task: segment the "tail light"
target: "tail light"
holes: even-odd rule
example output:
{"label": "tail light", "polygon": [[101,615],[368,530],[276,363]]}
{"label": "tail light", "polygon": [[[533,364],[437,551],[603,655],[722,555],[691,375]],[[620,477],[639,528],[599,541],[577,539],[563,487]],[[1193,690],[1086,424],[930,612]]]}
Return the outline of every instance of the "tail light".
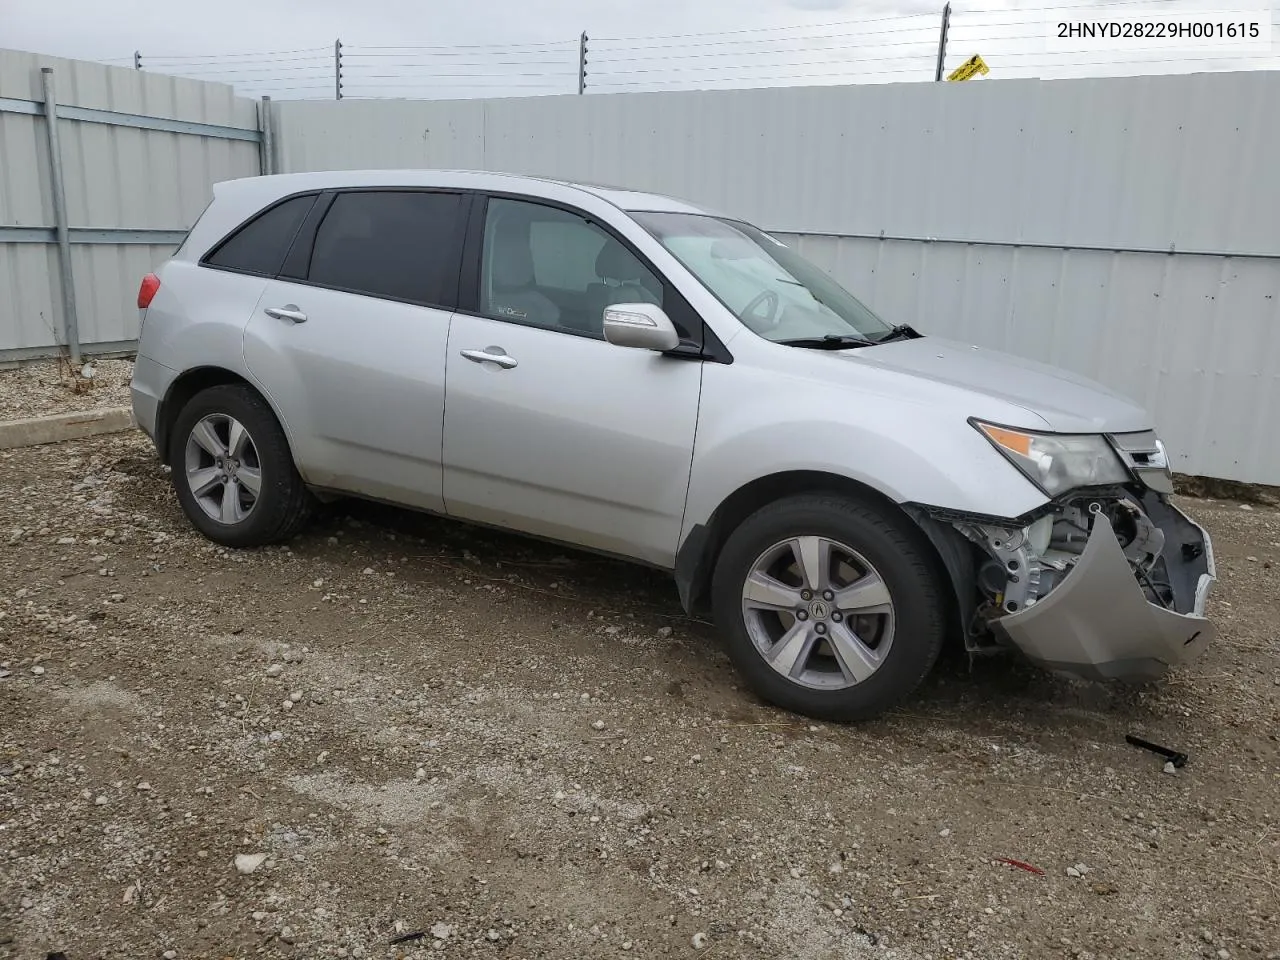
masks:
{"label": "tail light", "polygon": [[137,305],[139,309],[147,309],[160,288],[160,279],[153,273],[149,273],[142,280],[138,294],[137,301]]}

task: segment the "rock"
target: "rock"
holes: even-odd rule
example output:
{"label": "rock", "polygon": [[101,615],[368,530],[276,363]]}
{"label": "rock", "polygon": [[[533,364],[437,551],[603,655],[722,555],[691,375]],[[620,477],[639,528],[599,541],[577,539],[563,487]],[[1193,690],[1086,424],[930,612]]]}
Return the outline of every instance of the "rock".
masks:
{"label": "rock", "polygon": [[1231,954],[1229,950],[1224,948],[1217,950],[1217,957],[1221,960],[1230,960]]}
{"label": "rock", "polygon": [[1070,877],[1077,878],[1081,877],[1082,875],[1076,867],[1072,866],[1066,868],[1066,875]]}
{"label": "rock", "polygon": [[31,673],[37,676],[44,675],[46,671],[44,667],[39,665],[31,667]]}
{"label": "rock", "polygon": [[260,922],[266,919],[268,915],[265,911],[254,911],[252,914],[252,919],[257,922]]}
{"label": "rock", "polygon": [[174,950],[167,950],[162,954],[163,960],[176,960],[178,953]]}
{"label": "rock", "polygon": [[673,634],[673,628],[669,626],[662,626],[657,631],[657,636],[661,638],[670,638]]}
{"label": "rock", "polygon": [[621,949],[625,951],[630,951],[633,947],[633,941],[629,940],[625,940],[621,945]]}
{"label": "rock", "polygon": [[281,928],[279,935],[280,939],[287,944],[293,944],[296,935],[295,932],[291,926],[286,925]]}
{"label": "rock", "polygon": [[1073,865],[1080,875],[1083,876],[1089,873],[1089,869],[1086,864],[1080,863]]}
{"label": "rock", "polygon": [[949,828],[945,828],[939,832],[939,836],[943,838],[949,837],[951,835],[951,831]]}
{"label": "rock", "polygon": [[285,699],[281,705],[281,709],[287,712],[291,711],[296,703],[291,699]]}
{"label": "rock", "polygon": [[318,578],[313,581],[313,587],[317,588],[321,588],[324,584],[324,579]]}
{"label": "rock", "polygon": [[269,677],[279,677],[284,671],[284,667],[280,664],[271,664],[266,671],[266,675]]}
{"label": "rock", "polygon": [[254,854],[239,854],[235,856],[234,861],[236,870],[242,875],[249,875],[254,873],[268,858],[268,854],[264,853],[256,853]]}
{"label": "rock", "polygon": [[294,703],[298,703],[302,700],[304,695],[302,691],[292,691],[289,696],[289,700]]}
{"label": "rock", "polygon": [[374,569],[367,567],[361,572],[365,575],[370,575],[374,574]]}
{"label": "rock", "polygon": [[592,723],[592,728],[598,731],[604,730],[606,726],[605,722],[602,720],[597,720]]}
{"label": "rock", "polygon": [[442,922],[437,922],[430,928],[430,932],[435,939],[443,941],[448,939],[452,936],[454,929],[453,925]]}
{"label": "rock", "polygon": [[104,794],[99,794],[94,801],[95,805],[99,806],[103,806],[108,805],[109,801],[108,797]]}
{"label": "rock", "polygon": [[642,758],[642,762],[647,763],[654,763],[654,759],[651,755],[646,755]]}
{"label": "rock", "polygon": [[136,785],[135,790],[142,792],[148,792],[152,790],[151,784],[147,781],[141,781]]}
{"label": "rock", "polygon": [[799,879],[803,876],[803,872],[800,868],[794,867],[789,870],[790,876],[794,879]]}
{"label": "rock", "polygon": [[1169,775],[1177,775],[1177,767],[1170,761],[1165,763],[1163,769],[1163,773]]}
{"label": "rock", "polygon": [[703,950],[707,948],[709,941],[707,934],[700,931],[693,934],[691,940],[691,944],[695,950]]}
{"label": "rock", "polygon": [[489,941],[494,942],[501,940],[501,934],[495,929],[491,928],[486,932],[486,937]]}

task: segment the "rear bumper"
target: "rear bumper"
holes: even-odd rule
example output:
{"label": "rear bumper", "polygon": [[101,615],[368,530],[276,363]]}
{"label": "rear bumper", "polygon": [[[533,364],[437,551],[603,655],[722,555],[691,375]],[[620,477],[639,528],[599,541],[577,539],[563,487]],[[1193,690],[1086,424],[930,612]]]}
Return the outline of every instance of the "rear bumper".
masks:
{"label": "rear bumper", "polygon": [[178,372],[139,354],[135,360],[130,387],[133,413],[138,425],[154,442],[157,436],[158,421],[160,406]]}
{"label": "rear bumper", "polygon": [[1199,657],[1217,633],[1205,616],[1208,592],[1216,577],[1211,541],[1206,532],[1175,507],[1151,497],[1146,505],[1151,519],[1166,535],[1165,568],[1174,599],[1168,608],[1149,602],[1133,573],[1108,519],[1097,514],[1083,554],[1063,582],[1031,607],[995,621],[995,626],[1027,657],[1046,668],[1092,679],[1156,679],[1172,666]]}

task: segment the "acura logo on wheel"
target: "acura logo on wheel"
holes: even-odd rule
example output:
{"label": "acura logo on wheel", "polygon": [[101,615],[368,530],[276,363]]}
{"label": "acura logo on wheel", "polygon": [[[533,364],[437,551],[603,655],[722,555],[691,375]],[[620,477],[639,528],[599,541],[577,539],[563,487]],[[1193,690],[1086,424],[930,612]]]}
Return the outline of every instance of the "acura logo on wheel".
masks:
{"label": "acura logo on wheel", "polygon": [[809,611],[812,618],[816,620],[822,620],[827,618],[830,612],[828,604],[821,600],[814,600],[810,605]]}

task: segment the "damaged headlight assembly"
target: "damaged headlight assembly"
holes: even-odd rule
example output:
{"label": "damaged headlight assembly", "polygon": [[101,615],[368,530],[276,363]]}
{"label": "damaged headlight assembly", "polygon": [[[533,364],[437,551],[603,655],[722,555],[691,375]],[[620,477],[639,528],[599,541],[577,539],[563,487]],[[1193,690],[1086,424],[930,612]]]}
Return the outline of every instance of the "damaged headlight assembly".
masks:
{"label": "damaged headlight assembly", "polygon": [[1128,483],[1133,478],[1105,435],[1072,435],[1031,432],[1004,427],[972,419],[971,423],[1016,467],[1033,483],[1052,498],[1075,489]]}

